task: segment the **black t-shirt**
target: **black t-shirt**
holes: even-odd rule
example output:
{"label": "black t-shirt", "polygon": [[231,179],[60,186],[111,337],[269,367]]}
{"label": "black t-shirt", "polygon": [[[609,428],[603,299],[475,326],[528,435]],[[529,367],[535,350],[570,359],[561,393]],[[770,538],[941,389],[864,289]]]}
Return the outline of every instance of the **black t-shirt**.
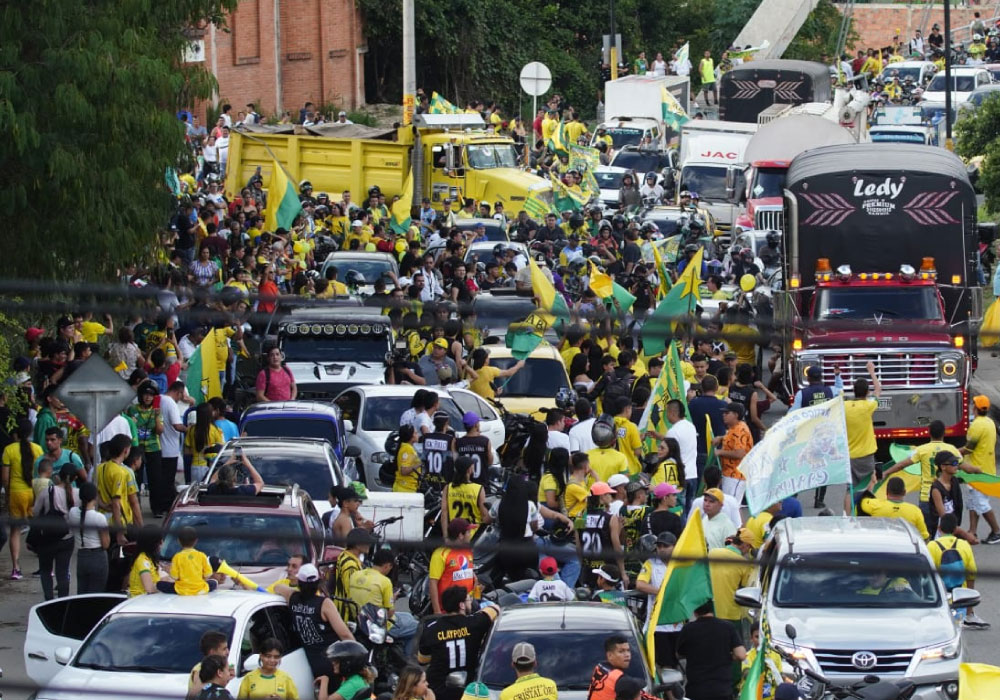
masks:
{"label": "black t-shirt", "polygon": [[645,533],[648,534],[658,535],[662,532],[672,532],[678,539],[683,529],[683,523],[681,519],[677,514],[666,511],[655,510],[649,514],[645,521]]}
{"label": "black t-shirt", "polygon": [[448,674],[457,671],[466,671],[471,676],[477,666],[481,646],[492,625],[496,615],[495,608],[488,608],[471,615],[443,615],[427,623],[419,640],[418,652],[421,656],[431,658],[426,670],[428,683],[439,700],[460,700],[463,693],[462,689],[446,688],[445,681]]}
{"label": "black t-shirt", "polygon": [[693,698],[714,698],[730,697],[732,693],[732,651],[743,644],[733,623],[711,616],[698,618],[684,626],[678,637],[677,655],[687,659],[686,674],[687,678],[686,689],[687,695]]}
{"label": "black t-shirt", "polygon": [[473,473],[473,482],[486,486],[487,472],[490,465],[487,462],[487,457],[491,444],[489,438],[483,435],[465,436],[455,439],[456,452],[460,456],[471,456],[476,463]]}
{"label": "black t-shirt", "polygon": [[563,238],[563,230],[557,226],[554,228],[550,229],[546,226],[543,226],[536,231],[534,240],[541,241],[554,242]]}
{"label": "black t-shirt", "polygon": [[426,466],[426,476],[428,483],[442,489],[444,484],[451,480],[453,462],[451,449],[453,444],[454,436],[449,434],[432,432],[425,435],[422,440],[424,462]]}
{"label": "black t-shirt", "polygon": [[627,241],[624,246],[622,257],[625,263],[636,263],[640,262],[642,258],[641,254],[641,250],[637,244],[633,241]]}

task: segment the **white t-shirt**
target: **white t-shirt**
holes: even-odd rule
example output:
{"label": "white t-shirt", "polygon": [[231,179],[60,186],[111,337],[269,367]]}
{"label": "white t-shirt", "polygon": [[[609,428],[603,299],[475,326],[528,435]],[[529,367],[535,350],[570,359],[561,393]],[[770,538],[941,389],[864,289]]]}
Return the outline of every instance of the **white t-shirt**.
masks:
{"label": "white t-shirt", "polygon": [[[722,506],[722,512],[728,516],[735,526],[737,530],[743,526],[742,520],[740,512],[740,507],[736,500],[727,496],[724,500]],[[703,515],[703,496],[700,496],[692,501],[691,512],[697,511]]]}
{"label": "white t-shirt", "polygon": [[620,515],[620,512],[625,504],[624,501],[618,500],[614,500],[608,507],[608,512],[612,515],[616,516]]}
{"label": "white t-shirt", "polygon": [[217,146],[213,144],[214,145],[207,145],[203,146],[203,155],[206,162],[212,163],[216,163],[218,159],[218,153]]}
{"label": "white t-shirt", "polygon": [[541,579],[536,582],[529,593],[528,598],[532,601],[544,602],[555,601],[571,601],[576,600],[576,592],[560,579],[556,578],[552,580]]}
{"label": "white t-shirt", "polygon": [[570,443],[570,448],[571,452],[586,452],[597,447],[592,439],[591,434],[592,427],[596,419],[592,417],[578,423],[571,428],[568,434]]}
{"label": "white t-shirt", "polygon": [[666,75],[667,65],[665,61],[661,60],[654,60],[653,65],[652,63],[653,74],[657,76],[662,76]]}
{"label": "white t-shirt", "polygon": [[685,467],[685,479],[697,479],[697,450],[698,435],[695,427],[688,419],[682,419],[668,430],[667,436],[677,440],[680,449],[681,457]]}
{"label": "white t-shirt", "polygon": [[181,433],[175,429],[174,425],[183,424],[181,413],[177,404],[170,396],[165,394],[160,396],[160,408],[163,425],[163,432],[161,436],[161,457],[167,459],[180,457],[181,451]]}
{"label": "white t-shirt", "polygon": [[123,416],[117,415],[107,424],[105,428],[98,433],[94,442],[95,447],[99,449],[99,446],[110,440],[116,435],[121,434],[128,436],[131,440],[132,436],[130,424]]}
{"label": "white t-shirt", "polygon": [[80,509],[77,505],[70,509],[67,519],[69,531],[74,537],[78,547],[89,549],[101,548],[100,531],[108,529],[107,517],[95,510],[86,510],[85,527],[81,542],[80,531]]}
{"label": "white t-shirt", "polygon": [[197,347],[190,339],[190,335],[186,335],[180,339],[178,343],[178,349],[184,360],[189,360],[197,348]]}
{"label": "white t-shirt", "polygon": [[571,446],[570,439],[567,434],[559,431],[548,430],[547,447],[550,450],[557,448],[563,448],[570,452]]}

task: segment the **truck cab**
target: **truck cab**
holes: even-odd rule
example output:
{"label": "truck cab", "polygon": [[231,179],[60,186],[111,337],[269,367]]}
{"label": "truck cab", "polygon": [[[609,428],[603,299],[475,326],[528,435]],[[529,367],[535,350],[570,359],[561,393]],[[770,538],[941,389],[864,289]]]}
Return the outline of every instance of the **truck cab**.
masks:
{"label": "truck cab", "polygon": [[678,194],[685,190],[699,194],[701,205],[710,210],[723,234],[729,234],[738,214],[738,204],[732,201],[731,191],[742,189],[742,182],[746,147],[757,128],[756,124],[698,120],[682,125],[679,157],[680,167]]}
{"label": "truck cab", "polygon": [[280,322],[278,329],[278,343],[285,357],[285,365],[293,374],[300,399],[331,399],[348,387],[360,384],[381,384],[385,382],[386,358],[393,348],[394,335],[388,318],[374,311],[364,308],[350,309],[341,307],[334,309],[310,308],[295,309]]}
{"label": "truck cab", "polygon": [[[617,117],[599,124],[598,129],[604,128],[606,134],[611,137],[614,151],[619,151],[627,146],[664,149],[668,146],[666,135],[661,123],[657,120],[638,117]],[[595,129],[590,146],[596,147],[599,138]]]}

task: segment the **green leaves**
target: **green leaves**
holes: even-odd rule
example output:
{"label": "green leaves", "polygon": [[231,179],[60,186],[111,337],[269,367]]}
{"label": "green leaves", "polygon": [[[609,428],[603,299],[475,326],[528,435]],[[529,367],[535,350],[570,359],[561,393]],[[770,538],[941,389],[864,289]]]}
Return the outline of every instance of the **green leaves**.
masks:
{"label": "green leaves", "polygon": [[1000,152],[1000,96],[988,96],[975,112],[959,111],[960,117],[954,126],[955,146],[956,153],[967,160],[978,157],[984,156],[980,165],[980,175],[977,185],[985,195],[985,203],[988,210],[992,212],[1000,211]]}
{"label": "green leaves", "polygon": [[177,163],[185,151],[183,126],[174,116],[177,110],[211,94],[214,81],[201,66],[181,65],[183,47],[191,40],[183,32],[234,9],[238,0],[172,0],[166,3],[150,0],[38,0],[31,5],[7,4],[0,18],[0,161],[0,213],[8,223],[6,238],[9,255],[0,257],[0,276],[68,280],[113,277],[120,268],[153,255],[155,234],[171,214],[171,200],[163,184],[164,167]]}

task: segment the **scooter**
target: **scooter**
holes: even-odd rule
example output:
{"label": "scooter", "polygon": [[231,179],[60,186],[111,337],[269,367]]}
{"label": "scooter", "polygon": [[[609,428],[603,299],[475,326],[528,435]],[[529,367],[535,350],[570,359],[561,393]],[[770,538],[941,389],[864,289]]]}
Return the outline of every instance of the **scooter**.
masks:
{"label": "scooter", "polygon": [[406,655],[400,644],[389,634],[387,610],[372,603],[365,605],[359,610],[354,634],[356,639],[369,650],[369,664],[377,670],[377,676],[373,684],[373,689],[376,694],[386,692],[390,693],[394,692],[399,679],[398,671],[406,665]]}

